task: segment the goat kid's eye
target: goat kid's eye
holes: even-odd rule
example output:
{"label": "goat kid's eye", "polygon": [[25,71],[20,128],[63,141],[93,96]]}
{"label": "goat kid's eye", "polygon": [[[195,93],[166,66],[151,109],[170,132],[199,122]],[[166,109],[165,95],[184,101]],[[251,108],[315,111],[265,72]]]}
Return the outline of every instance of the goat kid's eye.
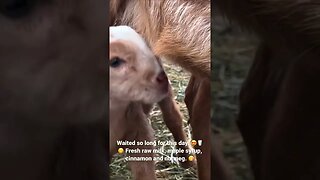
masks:
{"label": "goat kid's eye", "polygon": [[112,68],[116,68],[120,66],[126,62],[122,59],[118,57],[114,57],[116,58],[112,58],[110,61],[110,65]]}
{"label": "goat kid's eye", "polygon": [[34,8],[38,0],[0,0],[0,14],[1,14],[9,18],[16,19],[24,17],[30,14]]}

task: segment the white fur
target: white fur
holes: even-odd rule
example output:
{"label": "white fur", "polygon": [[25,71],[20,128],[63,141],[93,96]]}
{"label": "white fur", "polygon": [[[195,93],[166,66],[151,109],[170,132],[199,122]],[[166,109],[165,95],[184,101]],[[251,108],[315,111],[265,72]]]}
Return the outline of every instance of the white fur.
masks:
{"label": "white fur", "polygon": [[109,28],[110,32],[110,42],[118,40],[122,40],[129,41],[137,45],[139,48],[147,51],[150,52],[150,51],[146,45],[146,44],[143,38],[134,30],[131,27],[127,26],[113,26]]}

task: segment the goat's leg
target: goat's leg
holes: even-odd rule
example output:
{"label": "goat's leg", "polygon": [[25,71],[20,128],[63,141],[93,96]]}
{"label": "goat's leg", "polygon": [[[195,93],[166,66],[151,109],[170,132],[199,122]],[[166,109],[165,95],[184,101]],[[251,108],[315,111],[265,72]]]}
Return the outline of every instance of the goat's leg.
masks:
{"label": "goat's leg", "polygon": [[210,150],[210,119],[210,107],[211,103],[210,94],[210,81],[202,79],[197,79],[196,77],[192,76],[187,88],[186,93],[186,97],[185,101],[187,105],[190,116],[191,114],[190,122],[192,129],[192,133],[193,139],[198,140],[202,140],[203,142],[202,146],[197,146],[197,148],[201,149],[202,153],[197,155],[198,172],[198,176],[200,180],[209,180],[210,178],[211,164],[210,159],[211,161],[210,155],[211,151]]}
{"label": "goat's leg", "polygon": [[[132,157],[143,157],[152,158],[152,160],[148,161],[129,161],[129,165],[132,173],[135,180],[156,180],[155,171],[155,164],[153,160],[154,155],[151,151],[151,153],[144,153],[140,152],[142,153],[130,154],[126,154]],[[149,141],[154,141],[154,135],[153,130],[147,119],[144,116],[144,119],[137,122],[141,122],[141,124],[137,124],[139,127],[137,134],[134,138],[137,142],[140,141],[144,142],[145,140],[151,142]],[[144,149],[148,149],[152,151],[155,148],[152,146],[142,144],[144,145],[140,145],[130,146],[130,148],[135,149],[139,148],[141,152],[143,148]]]}
{"label": "goat's leg", "polygon": [[[185,133],[183,129],[183,119],[178,106],[175,101],[173,95],[172,87],[170,85],[169,88],[169,95],[164,99],[158,103],[163,115],[163,118],[169,130],[172,132],[174,139],[176,142],[183,141],[187,142],[187,138]],[[185,168],[186,168],[190,167],[194,165],[194,163],[189,161],[184,161],[186,162],[180,162],[181,166]],[[184,152],[191,147],[187,146],[183,146],[177,145],[177,149],[178,148],[184,149]],[[178,156],[188,158],[188,154],[186,153],[179,153]]]}

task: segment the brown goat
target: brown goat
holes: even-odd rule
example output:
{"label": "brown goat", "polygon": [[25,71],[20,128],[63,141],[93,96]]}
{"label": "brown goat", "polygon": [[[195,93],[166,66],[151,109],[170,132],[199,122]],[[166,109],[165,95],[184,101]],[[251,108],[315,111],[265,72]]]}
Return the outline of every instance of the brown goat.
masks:
{"label": "brown goat", "polygon": [[248,77],[242,89],[240,97],[240,113],[238,121],[238,125],[242,134],[251,159],[251,164],[256,180],[281,180],[285,179],[296,180],[311,180],[320,178],[320,158],[319,153],[320,147],[317,143],[320,136],[320,119],[318,107],[320,107],[320,87],[318,83],[320,76],[320,15],[320,3],[316,0],[304,1],[296,0],[290,1],[254,0],[216,0],[217,5],[231,20],[256,33],[260,37],[261,42]]}
{"label": "brown goat", "polygon": [[[186,96],[186,103],[191,117],[190,121],[193,133],[193,138],[205,141],[201,147],[203,154],[196,157],[198,160],[199,179],[204,180],[210,179],[210,97],[210,63],[211,59],[210,48],[211,44],[210,39],[210,25],[211,21],[210,12],[210,1],[206,0],[195,1],[177,0],[163,0],[159,1],[147,0],[110,0],[110,23],[115,25],[124,24],[132,27],[144,37],[157,56],[174,62],[192,73],[192,81],[196,80],[196,83],[191,82],[188,86],[189,89],[198,89],[199,91],[189,90],[189,101]],[[163,113],[170,117],[170,121],[165,121],[176,140],[184,138],[181,119],[172,115],[167,105],[169,103],[174,104],[172,99],[168,98],[159,103]]]}

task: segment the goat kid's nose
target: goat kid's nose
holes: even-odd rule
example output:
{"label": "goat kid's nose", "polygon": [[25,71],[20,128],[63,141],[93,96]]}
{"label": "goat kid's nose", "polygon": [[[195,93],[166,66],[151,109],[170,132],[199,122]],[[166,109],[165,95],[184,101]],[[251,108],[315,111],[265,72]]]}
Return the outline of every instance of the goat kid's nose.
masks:
{"label": "goat kid's nose", "polygon": [[157,77],[156,79],[158,83],[162,83],[168,81],[168,79],[166,74],[163,70]]}

